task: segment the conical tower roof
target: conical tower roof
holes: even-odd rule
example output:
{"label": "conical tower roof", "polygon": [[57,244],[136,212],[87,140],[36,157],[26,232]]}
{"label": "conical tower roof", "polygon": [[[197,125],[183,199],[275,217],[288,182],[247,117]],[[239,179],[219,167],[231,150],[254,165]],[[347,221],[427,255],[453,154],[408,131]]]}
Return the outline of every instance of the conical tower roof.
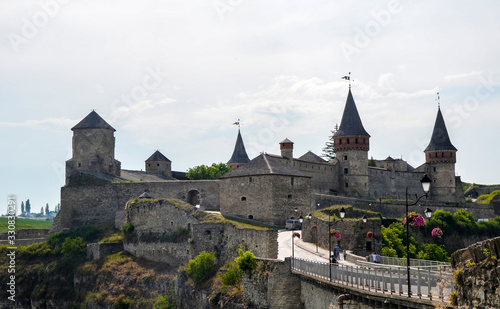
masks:
{"label": "conical tower roof", "polygon": [[444,150],[449,150],[458,151],[452,144],[450,140],[444,120],[440,109],[439,107],[430,143],[425,150],[425,152],[429,151]]}
{"label": "conical tower roof", "polygon": [[87,116],[71,129],[71,130],[80,129],[89,129],[93,128],[100,129],[106,129],[114,131],[117,131],[112,127],[100,116],[95,111],[91,111]]}
{"label": "conical tower roof", "polygon": [[172,162],[160,152],[157,150],[145,161],[165,161]]}
{"label": "conical tower roof", "polygon": [[371,137],[364,128],[360,117],[354,100],[350,88],[348,94],[341,122],[340,127],[334,135],[334,137],[347,136],[358,135]]}
{"label": "conical tower roof", "polygon": [[234,163],[248,163],[250,160],[246,152],[245,148],[240,131],[239,129],[236,142],[234,150],[231,158],[227,163],[227,164]]}

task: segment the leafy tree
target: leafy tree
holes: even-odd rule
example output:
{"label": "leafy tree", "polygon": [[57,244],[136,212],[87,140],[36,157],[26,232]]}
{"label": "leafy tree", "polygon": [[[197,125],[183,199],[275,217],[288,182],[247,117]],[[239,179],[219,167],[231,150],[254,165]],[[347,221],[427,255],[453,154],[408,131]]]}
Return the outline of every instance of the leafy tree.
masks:
{"label": "leafy tree", "polygon": [[417,255],[417,259],[421,259],[438,261],[442,261],[443,259],[443,248],[440,246],[436,244],[429,244],[425,243],[421,245],[421,249],[418,253]]}
{"label": "leafy tree", "polygon": [[188,276],[192,278],[195,284],[200,284],[204,282],[209,279],[214,267],[215,257],[215,253],[210,251],[210,253],[203,251],[196,257],[188,262],[187,272]]}
{"label": "leafy tree", "polygon": [[238,251],[239,257],[236,257],[235,260],[238,265],[239,269],[243,271],[249,272],[254,269],[255,269],[256,265],[256,260],[254,254],[250,251],[242,252],[244,251],[240,248]]}
{"label": "leafy tree", "polygon": [[202,165],[191,168],[188,169],[187,177],[191,180],[210,179],[216,179],[227,173],[231,171],[227,164],[223,163],[214,163],[210,166]]}
{"label": "leafy tree", "polygon": [[458,222],[461,222],[465,224],[475,223],[474,217],[472,213],[468,212],[464,209],[458,209],[453,216],[455,217]]}
{"label": "leafy tree", "polygon": [[226,265],[226,271],[225,273],[221,275],[221,279],[224,286],[228,286],[237,284],[241,280],[242,272],[239,268],[239,267],[235,262],[231,262],[227,264]]}
{"label": "leafy tree", "polygon": [[31,212],[31,206],[29,198],[26,202],[25,207],[27,215],[28,214],[32,213]]}
{"label": "leafy tree", "polygon": [[48,215],[49,213],[50,212],[48,203],[47,202],[45,210],[45,214]]}
{"label": "leafy tree", "polygon": [[322,150],[322,152],[321,157],[322,157],[329,161],[333,160],[336,156],[335,157],[334,146],[334,136],[338,129],[338,128],[337,124],[334,129],[335,130],[331,130],[331,136],[329,136],[328,140],[325,144],[325,146]]}
{"label": "leafy tree", "polygon": [[59,212],[61,207],[60,203],[58,203],[55,207],[55,212],[58,213]]}

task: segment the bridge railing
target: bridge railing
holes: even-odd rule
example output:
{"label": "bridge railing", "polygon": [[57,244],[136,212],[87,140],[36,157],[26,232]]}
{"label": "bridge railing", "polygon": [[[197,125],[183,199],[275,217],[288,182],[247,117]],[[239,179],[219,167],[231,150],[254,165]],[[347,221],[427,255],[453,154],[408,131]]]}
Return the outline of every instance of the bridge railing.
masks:
{"label": "bridge railing", "polygon": [[[451,270],[451,264],[446,262],[435,261],[418,259],[410,259],[410,267],[433,267],[436,269],[443,267],[447,268]],[[380,264],[400,266],[405,266],[406,268],[407,262],[407,258],[401,258],[384,256],[380,256]],[[370,262],[373,262],[373,255],[369,255]]]}
{"label": "bridge railing", "polygon": [[[407,268],[403,267],[388,265],[376,265],[356,266],[331,264],[306,260],[298,258],[292,258],[292,270],[310,276],[356,288],[386,294],[391,294],[408,295],[408,287]],[[419,298],[423,298],[431,300],[436,298],[446,302],[453,288],[452,283],[452,274],[442,271],[434,271],[429,267],[412,267],[410,276],[411,290],[411,295],[415,295]]]}

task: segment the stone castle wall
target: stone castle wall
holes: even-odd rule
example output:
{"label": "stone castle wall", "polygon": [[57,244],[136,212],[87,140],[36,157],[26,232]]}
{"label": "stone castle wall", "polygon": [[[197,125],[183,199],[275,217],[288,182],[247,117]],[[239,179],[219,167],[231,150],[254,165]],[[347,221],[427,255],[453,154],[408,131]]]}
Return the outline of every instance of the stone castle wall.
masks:
{"label": "stone castle wall", "polygon": [[378,198],[389,199],[405,199],[406,187],[408,187],[408,194],[417,194],[420,196],[424,194],[420,181],[424,175],[423,173],[404,172],[397,172],[393,170],[387,170],[375,168],[369,168],[369,185],[370,197],[378,199]]}
{"label": "stone castle wall", "polygon": [[219,182],[216,180],[199,180],[195,181],[177,181],[155,182],[113,183],[107,183],[102,185],[70,186],[61,187],[61,211],[58,213],[51,231],[61,231],[65,229],[73,229],[82,226],[108,224],[114,224],[115,216],[118,211],[123,209],[128,200],[134,199],[146,191],[155,198],[174,198],[186,201],[191,192],[199,192],[201,200],[201,206],[207,209],[217,209],[220,207],[219,200]]}
{"label": "stone castle wall", "polygon": [[[208,214],[186,204],[177,207],[168,202],[155,201],[153,202],[139,202],[132,205],[127,209],[129,221],[134,227],[135,238],[125,241],[124,248],[135,256],[141,257],[150,260],[177,266],[186,263],[203,251],[216,253],[217,262],[221,264],[230,260],[236,256],[238,248],[252,251],[257,257],[276,258],[278,253],[277,230],[266,229],[239,228],[228,222],[211,222],[218,219],[210,217],[215,215]],[[178,237],[171,237],[177,233]]]}
{"label": "stone castle wall", "polygon": [[252,218],[255,220],[276,225],[284,225],[287,218],[293,217],[306,216],[310,211],[310,178],[302,177],[295,177],[276,175],[260,175],[262,176],[240,177],[227,178],[220,180],[220,208],[222,213],[226,213],[244,218]]}
{"label": "stone castle wall", "polygon": [[336,177],[337,173],[337,169],[335,165],[326,163],[309,162],[295,159],[292,161],[286,158],[282,158],[278,160],[282,163],[289,165],[302,172],[312,177],[311,180],[311,191],[318,193],[328,193],[332,190],[338,190],[338,181]]}
{"label": "stone castle wall", "polygon": [[339,190],[346,192],[351,196],[362,196],[364,197],[369,196],[369,175],[367,151],[350,149],[348,150],[340,150],[336,151],[337,157],[339,164]]}

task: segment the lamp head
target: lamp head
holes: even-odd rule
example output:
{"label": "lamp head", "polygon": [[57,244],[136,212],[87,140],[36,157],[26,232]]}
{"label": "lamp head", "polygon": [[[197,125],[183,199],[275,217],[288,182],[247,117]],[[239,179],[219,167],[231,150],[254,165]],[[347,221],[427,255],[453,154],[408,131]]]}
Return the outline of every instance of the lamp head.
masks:
{"label": "lamp head", "polygon": [[366,223],[367,222],[367,218],[365,214],[362,219],[363,223]]}
{"label": "lamp head", "polygon": [[424,193],[427,194],[429,192],[431,183],[431,179],[425,174],[423,178],[421,179],[421,183]]}
{"label": "lamp head", "polygon": [[433,217],[432,216],[432,210],[428,208],[426,208],[424,212],[426,217],[429,218]]}
{"label": "lamp head", "polygon": [[339,213],[341,218],[343,219],[345,216],[346,212],[344,208],[345,207],[342,207]]}

